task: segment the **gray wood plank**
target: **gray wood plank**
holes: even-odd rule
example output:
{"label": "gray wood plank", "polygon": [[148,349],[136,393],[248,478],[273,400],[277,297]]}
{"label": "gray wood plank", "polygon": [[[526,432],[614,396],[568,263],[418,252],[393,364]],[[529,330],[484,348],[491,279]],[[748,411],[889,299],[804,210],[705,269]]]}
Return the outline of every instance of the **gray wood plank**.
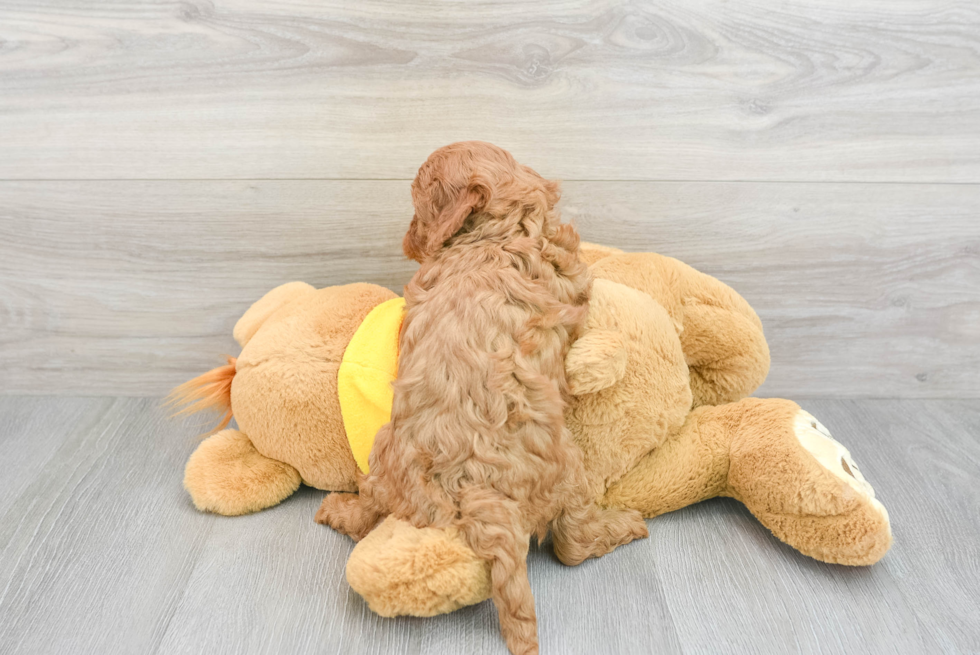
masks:
{"label": "gray wood plank", "polygon": [[0,343],[3,391],[64,392],[69,385],[82,393],[103,393],[112,386],[119,395],[159,395],[192,370],[206,368],[223,352],[238,354],[230,329],[249,305],[279,283],[300,279],[319,286],[364,281],[396,287],[408,280],[415,266],[402,256],[400,242],[411,213],[408,183],[211,182],[97,183],[0,184]]}
{"label": "gray wood plank", "polygon": [[[158,652],[261,653],[347,652],[358,653],[506,653],[492,604],[484,603],[452,614],[429,619],[376,617],[348,586],[342,571],[353,544],[349,540],[311,522],[323,494],[306,489],[282,507],[240,520],[221,520],[214,528]],[[547,547],[531,553],[529,577],[536,590],[540,637],[549,653],[594,653],[594,635],[601,633],[606,653],[682,652],[662,599],[658,597],[656,571],[647,567],[648,552],[638,548],[616,561],[610,559],[571,569],[559,565]],[[630,602],[627,595],[645,598],[643,603]],[[609,608],[610,612],[595,612],[596,604]],[[202,607],[216,608],[202,613]]]}
{"label": "gray wood plank", "polygon": [[683,1],[628,3],[613,0],[443,3],[429,0],[348,2],[225,0],[221,3],[89,0],[7,0],[0,9],[0,133],[0,179],[71,178],[410,178],[430,150],[465,137],[499,142],[549,176],[576,179],[895,181],[980,182],[980,8],[976,3],[927,0],[899,3],[876,0],[767,2]]}
{"label": "gray wood plank", "polygon": [[810,560],[775,539],[743,506],[733,500],[715,500],[655,519],[651,526],[654,550],[650,557],[663,572],[663,589],[685,653],[770,653],[939,652],[937,640],[918,619],[883,562],[867,570],[833,566]]}
{"label": "gray wood plank", "polygon": [[[0,653],[125,653],[152,652],[160,640],[213,522],[209,517],[196,513],[180,492],[182,464],[192,440],[184,429],[163,423],[157,400],[89,400],[91,420],[69,424],[79,400],[53,399],[37,405],[36,413],[61,418],[64,443],[0,517]],[[34,434],[26,432],[5,440],[5,450],[33,450]],[[25,400],[10,397],[0,399],[0,416],[6,416]],[[8,479],[3,477],[0,487],[7,488]]]}
{"label": "gray wood plank", "polygon": [[921,651],[975,653],[980,643],[980,495],[975,482],[980,478],[980,405],[974,401],[949,400],[924,403],[813,400],[803,404],[848,446],[890,512],[896,545],[876,569],[884,568],[937,646]]}
{"label": "gray wood plank", "polygon": [[[216,364],[221,353],[237,353],[230,329],[249,304],[279,283],[299,279],[321,286],[366,280],[399,290],[415,269],[401,254],[400,242],[411,213],[407,181],[170,181],[166,182],[0,182],[0,369],[0,392],[156,395]],[[792,396],[979,397],[980,381],[980,185],[567,182],[563,203],[565,216],[575,221],[586,238],[636,251],[653,251],[676,257],[729,283],[753,304],[765,323],[774,363],[762,394]]]}
{"label": "gray wood plank", "polygon": [[[4,451],[30,453],[38,434],[64,423],[62,443],[25,488],[15,484],[16,501],[0,515],[0,653],[313,653],[506,653],[490,602],[432,619],[382,619],[372,614],[344,582],[343,566],[353,544],[311,520],[323,494],[306,488],[276,508],[249,517],[225,518],[196,513],[180,486],[182,464],[195,445],[196,424],[168,421],[153,399],[26,399],[0,398]],[[977,498],[973,482],[980,476],[979,401],[822,400],[804,402],[854,454],[891,513],[896,544],[882,562],[870,568],[847,568],[814,562],[778,542],[734,500],[712,501],[649,521],[651,538],[574,569],[559,565],[547,547],[532,551],[528,566],[537,601],[543,653],[734,653],[973,652],[980,639]],[[11,493],[11,477],[2,477],[0,496]]]}
{"label": "gray wood plank", "polygon": [[25,397],[17,399],[10,398],[0,401],[0,449],[3,465],[3,482],[0,486],[0,517],[2,517],[25,491],[48,462],[59,450],[72,433],[98,420],[104,410],[105,402],[86,398],[65,398],[54,404],[50,399]]}

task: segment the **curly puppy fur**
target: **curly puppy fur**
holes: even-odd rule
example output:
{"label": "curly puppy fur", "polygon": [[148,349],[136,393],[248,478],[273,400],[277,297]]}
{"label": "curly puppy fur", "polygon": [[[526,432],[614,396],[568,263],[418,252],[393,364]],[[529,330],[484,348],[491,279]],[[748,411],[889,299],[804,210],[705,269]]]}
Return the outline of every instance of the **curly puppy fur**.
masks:
{"label": "curly puppy fur", "polygon": [[406,311],[400,342],[399,377],[394,384],[393,420],[379,431],[369,460],[370,474],[360,481],[360,495],[332,494],[325,499],[317,519],[357,539],[365,536],[388,512],[419,527],[457,527],[475,553],[491,563],[492,597],[498,609],[502,632],[512,653],[538,653],[534,601],[525,569],[531,534],[541,540],[551,527],[555,552],[561,561],[572,566],[648,534],[640,513],[631,510],[601,509],[589,500],[581,452],[564,426],[565,354],[586,318],[592,278],[579,256],[579,237],[573,226],[562,224],[555,206],[560,186],[517,163],[508,152],[485,142],[462,142],[435,151],[420,169],[411,189],[416,212],[403,244],[406,254],[422,265],[405,289]]}

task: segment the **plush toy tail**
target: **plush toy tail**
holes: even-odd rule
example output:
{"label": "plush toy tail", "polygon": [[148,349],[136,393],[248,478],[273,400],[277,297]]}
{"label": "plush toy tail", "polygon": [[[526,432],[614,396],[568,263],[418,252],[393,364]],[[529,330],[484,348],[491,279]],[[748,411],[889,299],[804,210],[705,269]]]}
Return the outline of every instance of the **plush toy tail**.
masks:
{"label": "plush toy tail", "polygon": [[232,382],[236,373],[236,358],[226,355],[228,364],[211,370],[174,388],[166,399],[166,404],[171,407],[184,406],[173,414],[177,416],[191,414],[208,409],[226,412],[219,424],[207,434],[213,434],[225,428],[233,416],[231,401],[231,392]]}

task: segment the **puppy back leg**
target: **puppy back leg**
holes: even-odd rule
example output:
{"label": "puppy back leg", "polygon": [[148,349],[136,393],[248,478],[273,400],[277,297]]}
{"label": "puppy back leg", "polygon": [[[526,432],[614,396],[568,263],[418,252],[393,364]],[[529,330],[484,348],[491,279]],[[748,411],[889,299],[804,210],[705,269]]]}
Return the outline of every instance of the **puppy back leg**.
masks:
{"label": "puppy back leg", "polygon": [[648,530],[641,514],[636,509],[602,508],[593,503],[582,502],[565,508],[552,524],[554,553],[563,563],[570,566],[576,565],[591,557],[600,557],[610,552],[619,546],[648,536]]}
{"label": "puppy back leg", "polygon": [[585,495],[586,476],[580,450],[571,442],[570,434],[566,431],[569,456],[566,466],[566,476],[563,482],[562,505],[560,512],[552,523],[553,545],[556,556],[566,565],[576,565],[591,557],[601,557],[619,546],[648,536],[647,526],[641,514],[636,509],[602,508]]}

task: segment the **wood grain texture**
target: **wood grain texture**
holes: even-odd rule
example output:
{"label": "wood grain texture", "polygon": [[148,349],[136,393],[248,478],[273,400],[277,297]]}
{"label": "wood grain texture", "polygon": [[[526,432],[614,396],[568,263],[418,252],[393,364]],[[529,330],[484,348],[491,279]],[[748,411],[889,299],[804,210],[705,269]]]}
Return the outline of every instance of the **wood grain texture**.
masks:
{"label": "wood grain texture", "polygon": [[269,178],[409,178],[434,147],[467,137],[496,141],[548,176],[576,179],[980,182],[980,6],[971,1],[799,0],[778,3],[672,0],[658,3],[551,0],[539,2],[333,1],[177,0],[6,0],[0,10],[0,179]]}
{"label": "wood grain texture", "polygon": [[[370,612],[344,581],[343,566],[352,546],[349,540],[311,521],[323,493],[306,488],[278,507],[248,517],[226,518],[196,513],[181,486],[182,466],[196,444],[196,421],[168,421],[154,399],[0,398],[0,443],[6,452],[33,481],[0,477],[0,542],[0,653],[263,653],[506,654],[491,602],[432,619],[382,619]],[[649,521],[651,537],[573,569],[560,565],[547,547],[532,550],[528,567],[536,597],[543,653],[735,653],[974,652],[980,637],[980,538],[975,481],[980,476],[979,401],[842,401],[826,399],[804,404],[849,448],[891,513],[896,545],[880,563],[867,569],[827,565],[806,558],[774,539],[737,501],[711,501]]]}
{"label": "wood grain texture", "polygon": [[[407,181],[265,181],[63,182],[0,182],[0,384],[0,393],[157,395],[219,362],[221,353],[238,354],[230,330],[243,311],[269,289],[292,279],[320,286],[366,281],[400,290],[415,268],[401,255],[400,242],[411,213]],[[773,356],[772,372],[760,394],[774,396],[979,397],[980,386],[980,185],[566,182],[563,214],[578,224],[585,238],[635,251],[653,251],[678,258],[730,284],[752,303],[764,321]]]}
{"label": "wood grain texture", "polygon": [[[114,401],[110,399],[87,400],[88,421],[72,422],[76,413],[65,401],[42,403],[35,411],[43,417],[39,431],[10,434],[3,439],[8,451],[33,451],[38,439],[62,437],[62,445],[0,519],[0,653],[50,653],[151,652],[165,628],[211,527],[207,517],[189,511],[184,500],[164,494],[179,482],[184,458],[172,436],[160,431],[161,412],[152,410],[157,400]],[[25,401],[7,398],[0,402],[0,415],[7,415]]]}
{"label": "wood grain texture", "polygon": [[[887,505],[897,546],[883,560],[909,608],[914,612],[917,621],[900,626],[901,634],[907,635],[924,630],[935,640],[935,647],[903,649],[912,652],[975,653],[980,643],[980,598],[971,590],[950,581],[961,576],[974,589],[980,589],[980,523],[976,518],[980,509],[980,491],[975,483],[980,477],[980,405],[975,401],[912,402],[892,401],[881,402],[816,400],[803,403],[804,408],[815,414],[848,447],[875,486],[878,498]],[[869,605],[876,613],[884,610],[869,598]],[[923,577],[924,566],[934,572]]]}

